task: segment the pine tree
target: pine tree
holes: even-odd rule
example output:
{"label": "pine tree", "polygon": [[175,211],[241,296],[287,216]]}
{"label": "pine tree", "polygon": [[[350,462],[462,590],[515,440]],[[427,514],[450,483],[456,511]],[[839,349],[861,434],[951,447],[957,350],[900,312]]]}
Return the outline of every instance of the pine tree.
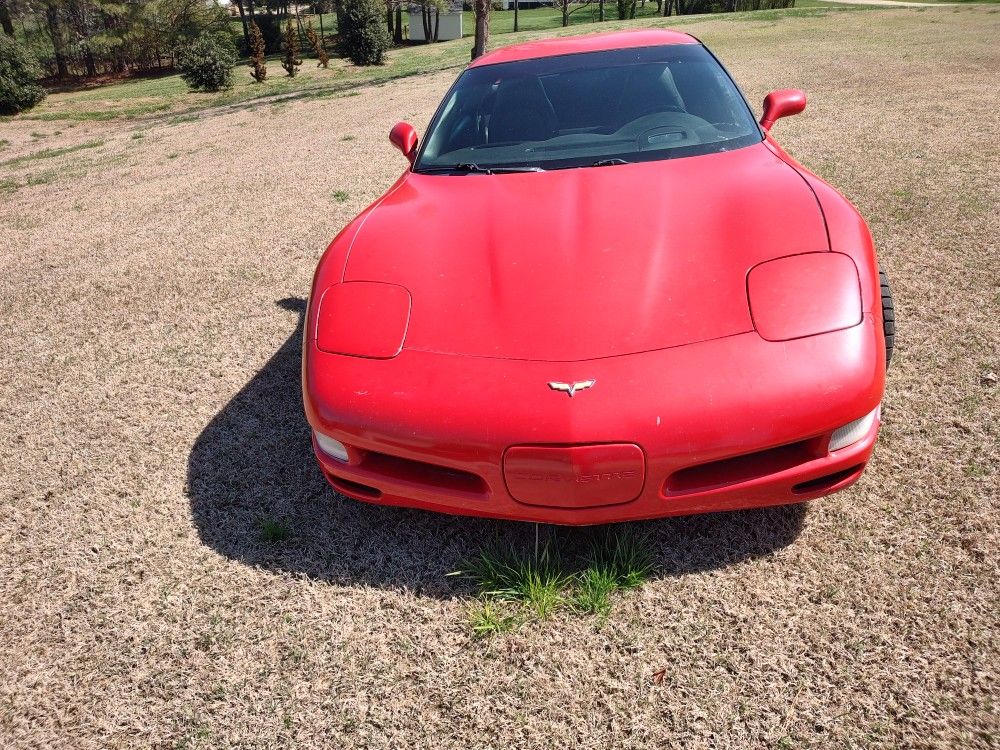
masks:
{"label": "pine tree", "polygon": [[287,24],[284,39],[285,55],[281,65],[287,72],[290,77],[295,77],[298,67],[302,65],[302,61],[299,57],[299,42],[297,33],[292,24],[290,19]]}
{"label": "pine tree", "polygon": [[322,41],[316,33],[309,20],[307,24],[306,33],[307,38],[315,53],[319,61],[318,67],[328,68],[329,56]]}
{"label": "pine tree", "polygon": [[251,22],[249,31],[250,35],[250,64],[252,68],[251,76],[259,83],[266,79],[267,71],[265,57],[265,42],[262,32],[255,22]]}

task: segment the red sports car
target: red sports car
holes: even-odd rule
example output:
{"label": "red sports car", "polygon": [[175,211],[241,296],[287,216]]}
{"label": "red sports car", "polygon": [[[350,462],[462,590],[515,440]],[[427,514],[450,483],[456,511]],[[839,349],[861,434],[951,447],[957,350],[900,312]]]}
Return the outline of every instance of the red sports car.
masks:
{"label": "red sports car", "polygon": [[445,512],[562,524],[590,524],[797,502],[843,490],[862,474],[876,440],[893,324],[891,298],[864,221],[844,197],[784,153],[769,133],[776,119],[803,111],[806,95],[793,89],[770,93],[759,125],[735,83],[712,53],[690,34],[658,30],[559,38],[509,47],[478,58],[459,76],[439,107],[423,140],[406,122],[393,127],[390,138],[411,163],[397,182],[332,240],[316,271],[306,320],[303,365],[304,402],[321,468],[335,490],[357,500]]}

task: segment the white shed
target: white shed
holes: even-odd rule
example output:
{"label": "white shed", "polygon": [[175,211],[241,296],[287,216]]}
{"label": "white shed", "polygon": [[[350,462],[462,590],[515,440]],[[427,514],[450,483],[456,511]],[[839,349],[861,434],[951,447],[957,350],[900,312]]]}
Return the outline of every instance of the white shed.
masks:
{"label": "white shed", "polygon": [[[450,4],[448,10],[441,13],[439,19],[435,18],[436,10],[432,9],[430,22],[432,31],[437,23],[438,41],[461,39],[463,35],[463,16],[461,3]],[[408,6],[409,24],[409,39],[413,41],[425,41],[421,6],[412,4]]]}

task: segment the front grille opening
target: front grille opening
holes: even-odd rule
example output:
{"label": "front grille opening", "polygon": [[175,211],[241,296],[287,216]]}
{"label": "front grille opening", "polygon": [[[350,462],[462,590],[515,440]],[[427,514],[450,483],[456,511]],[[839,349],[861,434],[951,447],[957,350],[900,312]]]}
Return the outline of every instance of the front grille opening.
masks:
{"label": "front grille opening", "polygon": [[382,495],[381,491],[375,488],[349,480],[339,477],[329,472],[325,472],[331,484],[339,491],[348,496],[359,497],[367,499],[379,499]]}
{"label": "front grille opening", "polygon": [[387,477],[391,479],[419,484],[431,488],[484,496],[488,494],[488,486],[482,478],[473,473],[442,466],[371,451],[367,451],[361,463],[361,468]]}
{"label": "front grille opening", "polygon": [[793,494],[811,494],[830,490],[837,485],[846,480],[852,478],[856,479],[864,467],[863,463],[844,470],[843,470],[795,485],[792,489]]}
{"label": "front grille opening", "polygon": [[664,495],[673,496],[705,491],[738,484],[796,467],[821,456],[820,439],[811,439],[682,469],[669,476],[664,485]]}

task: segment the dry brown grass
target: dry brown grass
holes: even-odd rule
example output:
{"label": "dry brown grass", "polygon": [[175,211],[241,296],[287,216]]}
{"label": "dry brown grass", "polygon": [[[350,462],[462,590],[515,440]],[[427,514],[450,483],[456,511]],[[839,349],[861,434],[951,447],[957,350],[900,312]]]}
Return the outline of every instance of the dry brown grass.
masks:
{"label": "dry brown grass", "polygon": [[[831,13],[819,18],[713,19],[688,27],[717,50],[756,103],[769,88],[801,84],[812,96],[807,114],[776,126],[789,151],[839,185],[868,218],[895,286],[900,323],[882,438],[870,469],[857,487],[809,506],[640,524],[655,541],[661,575],[617,604],[607,622],[569,614],[486,641],[469,637],[464,583],[445,576],[498,536],[529,546],[532,527],[370,507],[333,497],[312,462],[297,392],[298,322],[315,261],[329,237],[395,178],[403,164],[384,137],[391,124],[406,117],[424,127],[452,72],[362,90],[357,97],[208,113],[181,125],[151,118],[144,138],[132,139],[135,124],[0,123],[1,161],[39,151],[30,130],[63,131],[44,140],[49,149],[103,141],[100,146],[0,167],[0,177],[22,187],[0,193],[0,415],[0,741],[4,747],[195,747],[993,747],[998,741],[997,403],[998,300],[998,15],[986,9]],[[287,539],[264,542],[263,521],[282,523]],[[586,538],[587,531],[558,531],[564,545]],[[636,210],[655,210],[655,196],[638,196]]]}

